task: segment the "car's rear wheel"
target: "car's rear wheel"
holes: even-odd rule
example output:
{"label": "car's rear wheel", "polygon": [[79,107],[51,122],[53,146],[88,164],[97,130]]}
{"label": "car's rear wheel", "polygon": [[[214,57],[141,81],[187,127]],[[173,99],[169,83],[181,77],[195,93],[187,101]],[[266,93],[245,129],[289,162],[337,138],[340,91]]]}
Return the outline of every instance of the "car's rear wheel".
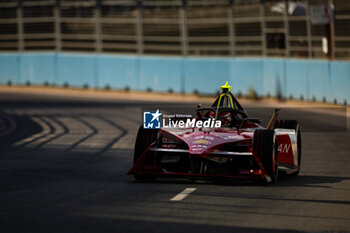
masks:
{"label": "car's rear wheel", "polygon": [[[140,157],[151,144],[156,141],[158,133],[158,129],[148,129],[146,130],[141,126],[138,131],[138,132],[135,144],[134,155],[133,162],[134,164],[138,161]],[[155,176],[151,174],[135,174],[134,176],[136,180],[143,181],[147,181],[154,180]]]}
{"label": "car's rear wheel", "polygon": [[276,120],[274,124],[274,128],[278,128],[291,129],[295,130],[297,139],[297,143],[298,163],[298,168],[296,172],[292,173],[292,175],[296,175],[296,177],[299,173],[301,168],[301,157],[302,153],[301,144],[301,132],[299,123],[295,120]]}
{"label": "car's rear wheel", "polygon": [[268,130],[262,129],[260,130],[256,130],[254,133],[253,143],[253,147],[254,153],[258,156],[266,170],[266,171],[271,179],[271,183],[275,183],[277,181],[278,175],[278,156],[276,136],[274,132],[274,130]]}

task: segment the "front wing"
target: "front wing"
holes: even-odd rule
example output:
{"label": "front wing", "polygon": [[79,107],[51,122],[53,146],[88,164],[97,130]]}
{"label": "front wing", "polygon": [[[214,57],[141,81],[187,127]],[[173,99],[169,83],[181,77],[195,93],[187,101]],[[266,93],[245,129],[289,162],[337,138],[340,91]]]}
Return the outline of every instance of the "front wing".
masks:
{"label": "front wing", "polygon": [[153,142],[142,154],[128,173],[128,175],[134,175],[151,174],[160,177],[183,177],[199,179],[264,179],[269,183],[271,180],[259,157],[253,152],[216,151],[209,154],[190,154],[188,149],[175,149],[159,148],[155,147]]}

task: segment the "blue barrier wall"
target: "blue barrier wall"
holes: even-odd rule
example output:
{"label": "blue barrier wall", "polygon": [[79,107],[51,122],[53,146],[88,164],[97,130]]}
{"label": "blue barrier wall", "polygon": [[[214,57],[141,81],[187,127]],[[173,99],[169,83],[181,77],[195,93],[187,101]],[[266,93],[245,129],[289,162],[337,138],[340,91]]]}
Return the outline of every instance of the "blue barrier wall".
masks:
{"label": "blue barrier wall", "polygon": [[96,69],[97,69],[98,84],[95,86],[100,87],[104,87],[108,85],[112,88],[116,88],[121,89],[127,87],[131,89],[137,90],[139,85],[137,78],[138,76],[136,68],[138,64],[137,60],[135,56],[112,56],[106,55],[104,56],[98,56]]}
{"label": "blue barrier wall", "polygon": [[138,58],[138,63],[136,69],[139,73],[139,76],[137,90],[144,90],[149,88],[155,91],[166,91],[170,89],[176,92],[180,92],[181,88],[182,78],[181,80],[182,58],[175,58],[143,57]]}
{"label": "blue barrier wall", "polygon": [[129,88],[133,90],[143,90],[150,89],[161,92],[169,91],[191,93],[195,91],[205,94],[212,94],[218,91],[218,87],[228,80],[232,86],[232,92],[237,93],[247,94],[249,88],[253,88],[261,96],[276,96],[280,95],[285,97],[302,98],[309,100],[315,99],[321,102],[324,98],[329,102],[337,101],[339,103],[350,102],[350,62],[314,60],[257,58],[211,58],[144,56],[110,55],[98,54],[50,53],[1,53],[0,58],[0,84],[6,84],[10,81],[14,84],[24,84],[28,82],[40,85],[46,83],[60,85],[67,84],[74,87],[81,87],[85,85],[96,88],[103,88],[107,86],[117,89]]}
{"label": "blue barrier wall", "polygon": [[184,61],[183,73],[184,85],[186,93],[192,93],[196,90],[200,93],[217,93],[219,86],[223,85],[225,82],[230,80],[230,59],[206,58],[186,58]]}
{"label": "blue barrier wall", "polygon": [[18,58],[19,62],[20,71],[19,82],[22,83],[29,81],[34,84],[43,84],[44,82],[53,83],[55,78],[54,75],[55,74],[54,70],[56,65],[55,60],[55,56],[52,54],[33,54],[27,53],[29,54],[23,54]]}
{"label": "blue barrier wall", "polygon": [[0,82],[1,84],[8,83],[6,82],[10,81],[13,83],[20,83],[19,77],[20,77],[20,58],[21,57],[16,54],[1,54],[0,57]]}
{"label": "blue barrier wall", "polygon": [[233,92],[238,92],[246,94],[249,88],[253,88],[259,95],[263,95],[264,93],[263,67],[263,59],[249,59],[243,58],[245,59],[231,59],[231,71],[230,78],[233,88]]}

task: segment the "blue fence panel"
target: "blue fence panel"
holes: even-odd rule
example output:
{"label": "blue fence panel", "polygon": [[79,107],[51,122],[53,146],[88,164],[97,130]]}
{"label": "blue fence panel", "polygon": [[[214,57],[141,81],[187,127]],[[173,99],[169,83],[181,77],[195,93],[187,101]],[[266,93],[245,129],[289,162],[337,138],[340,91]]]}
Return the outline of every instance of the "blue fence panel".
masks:
{"label": "blue fence panel", "polygon": [[309,100],[313,100],[314,99],[318,101],[322,101],[324,98],[330,100],[331,84],[328,61],[316,61],[312,60],[314,61],[308,61],[307,64],[308,79],[309,94],[308,98]]}
{"label": "blue fence panel", "polygon": [[263,89],[262,94],[265,96],[282,97],[286,95],[286,89],[287,81],[285,78],[285,61],[280,59],[265,59],[261,62],[263,62],[263,78],[262,76],[263,84]]}
{"label": "blue fence panel", "polygon": [[221,85],[225,84],[225,82],[230,80],[231,75],[230,64],[230,60],[226,59],[212,58],[185,58],[184,77],[184,84],[186,93],[193,93],[195,90],[201,93],[206,94],[211,94],[216,93]]}
{"label": "blue fence panel", "polygon": [[146,57],[140,57],[139,63],[140,81],[139,89],[144,90],[149,88],[154,91],[165,92],[170,90],[177,92],[181,91],[181,84],[182,58],[157,57]]}
{"label": "blue fence panel", "polygon": [[231,60],[231,80],[232,90],[235,94],[239,92],[243,94],[247,94],[249,89],[252,88],[260,95],[262,95],[264,87],[263,88],[263,83],[262,76],[263,78],[262,69],[262,59],[249,59],[239,58]]}
{"label": "blue fence panel", "polygon": [[331,77],[332,81],[331,92],[331,97],[333,100],[336,99],[338,103],[344,103],[345,100],[349,105],[350,101],[350,63],[348,62],[332,62],[330,63],[331,71]]}
{"label": "blue fence panel", "polygon": [[20,79],[19,81],[20,73],[20,68],[19,70],[20,62],[20,54],[12,54],[2,53],[4,54],[0,54],[0,83],[2,84],[6,84],[10,81],[14,84],[20,84]]}
{"label": "blue fence panel", "polygon": [[51,84],[55,82],[55,53],[25,53],[21,55],[20,66],[20,82],[23,83],[29,82],[33,84],[38,84],[51,83]]}
{"label": "blue fence panel", "polygon": [[286,90],[287,88],[286,94],[287,92],[286,97],[300,98],[309,99],[309,95],[308,70],[308,64],[309,63],[304,60],[287,60],[286,63],[286,78],[287,82],[286,83]]}
{"label": "blue fence panel", "polygon": [[57,81],[56,81],[58,85],[62,85],[66,83],[70,86],[81,87],[86,84],[90,87],[98,87],[98,83],[97,76],[98,75],[97,68],[97,62],[96,55],[68,54],[58,54],[57,57]]}
{"label": "blue fence panel", "polygon": [[103,55],[99,55],[97,59],[98,59],[98,83],[99,87],[104,87],[109,86],[112,88],[121,89],[128,88],[136,90],[139,89],[138,75],[137,70],[137,60],[136,56],[121,56]]}

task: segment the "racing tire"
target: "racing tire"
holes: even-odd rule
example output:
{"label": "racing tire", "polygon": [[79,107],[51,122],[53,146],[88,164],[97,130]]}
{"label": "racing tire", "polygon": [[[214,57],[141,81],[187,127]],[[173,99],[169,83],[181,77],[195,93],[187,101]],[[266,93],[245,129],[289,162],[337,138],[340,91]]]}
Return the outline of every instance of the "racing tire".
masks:
{"label": "racing tire", "polygon": [[292,175],[296,176],[299,174],[301,167],[301,158],[302,154],[301,141],[301,132],[299,123],[295,120],[276,120],[274,124],[274,129],[277,128],[292,129],[296,131],[297,141],[298,160],[298,170],[295,172],[290,175]]}
{"label": "racing tire", "polygon": [[[149,145],[155,141],[156,141],[158,133],[158,129],[148,129],[146,130],[141,126],[138,131],[138,132],[135,144],[135,146],[133,160],[134,165],[143,153],[149,146]],[[151,174],[135,174],[134,176],[136,180],[141,181],[150,181],[155,180],[155,176]]]}
{"label": "racing tire", "polygon": [[274,130],[259,129],[254,132],[253,143],[253,147],[254,153],[258,156],[266,170],[271,179],[270,183],[276,183],[278,178],[278,155],[276,135],[275,136]]}

